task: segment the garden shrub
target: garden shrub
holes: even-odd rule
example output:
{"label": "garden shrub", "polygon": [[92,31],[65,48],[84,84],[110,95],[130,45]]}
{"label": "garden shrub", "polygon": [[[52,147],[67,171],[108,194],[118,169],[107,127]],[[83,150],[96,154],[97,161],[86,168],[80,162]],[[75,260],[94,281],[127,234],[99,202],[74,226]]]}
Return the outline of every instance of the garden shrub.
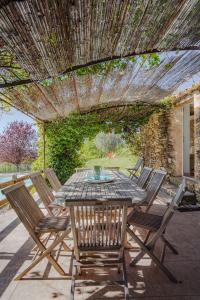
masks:
{"label": "garden shrub", "polygon": [[[101,114],[97,111],[84,114],[74,113],[63,119],[45,123],[46,141],[46,167],[52,167],[63,184],[74,172],[75,168],[83,166],[86,161],[93,158],[98,158],[101,154],[95,151],[91,142],[99,132],[103,132],[107,133],[112,131],[114,129],[116,133],[123,133],[123,137],[128,147],[133,147],[136,154],[140,147],[139,137],[136,137],[135,133],[138,132],[138,128],[148,122],[150,116],[156,111],[168,108],[168,101],[167,104],[163,103],[160,105],[152,105],[147,109],[146,104],[136,104],[130,107],[127,116],[123,117],[123,119],[119,119],[116,114],[112,113],[105,107],[105,115]],[[39,131],[38,154],[38,158],[33,165],[33,170],[39,170],[43,169],[43,141],[41,128]],[[87,143],[84,144],[87,138],[90,142],[87,154]],[[137,148],[132,146],[137,143]]]}
{"label": "garden shrub", "polygon": [[69,176],[72,175],[76,167],[80,167],[83,165],[84,161],[79,153],[80,149],[86,138],[94,138],[100,130],[108,130],[108,125],[105,123],[99,124],[95,122],[95,115],[85,115],[73,114],[69,117],[55,122],[53,122],[46,124],[46,138],[48,142],[48,165],[53,168],[63,184]]}

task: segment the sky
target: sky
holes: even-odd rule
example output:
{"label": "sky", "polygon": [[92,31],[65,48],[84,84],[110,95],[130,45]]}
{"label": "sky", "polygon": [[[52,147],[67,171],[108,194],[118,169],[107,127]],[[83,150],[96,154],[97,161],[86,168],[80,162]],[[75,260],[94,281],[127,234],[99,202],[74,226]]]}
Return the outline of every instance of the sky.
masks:
{"label": "sky", "polygon": [[35,121],[26,115],[19,111],[13,108],[8,112],[0,112],[0,133],[2,133],[5,128],[6,128],[9,123],[15,121],[15,120],[19,121],[23,121],[22,120],[32,124],[36,123],[35,122]]}

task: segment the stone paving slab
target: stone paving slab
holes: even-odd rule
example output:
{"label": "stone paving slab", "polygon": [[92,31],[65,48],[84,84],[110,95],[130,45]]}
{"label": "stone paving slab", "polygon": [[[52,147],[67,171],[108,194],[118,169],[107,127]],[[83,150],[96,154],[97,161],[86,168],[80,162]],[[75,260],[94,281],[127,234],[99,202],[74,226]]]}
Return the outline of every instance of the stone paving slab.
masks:
{"label": "stone paving slab", "polygon": [[[183,282],[180,284],[175,284],[170,282],[166,277],[152,262],[146,254],[135,268],[129,266],[130,260],[137,255],[139,248],[135,243],[132,250],[126,251],[126,258],[131,299],[156,300],[196,300],[200,298],[200,212],[181,213],[177,211],[170,223],[166,233],[169,239],[175,246],[179,252],[179,255],[174,255],[167,249],[165,262],[169,269]],[[49,299],[69,299],[71,282],[60,276],[50,267],[45,259],[29,273],[26,280],[14,281],[15,276],[29,264],[33,254],[31,250],[34,244],[28,235],[23,225],[16,222],[16,216],[12,209],[0,216],[0,299],[7,300],[15,300],[22,299],[35,300],[40,299],[44,300]],[[115,280],[120,279],[121,274],[118,274],[115,269],[107,269],[95,269],[83,271],[83,275],[79,277],[80,282],[93,280],[95,285],[84,287],[76,288],[76,295],[75,300],[118,299],[123,299],[123,289],[114,286],[99,286],[98,281],[109,279]],[[157,203],[154,207],[153,211],[161,213],[166,209],[165,203],[169,201],[169,196],[162,192],[158,196]],[[71,253],[62,251],[59,260],[66,272],[70,272],[71,260]],[[155,252],[160,253],[162,243],[158,243]],[[143,235],[143,230],[137,233]]]}

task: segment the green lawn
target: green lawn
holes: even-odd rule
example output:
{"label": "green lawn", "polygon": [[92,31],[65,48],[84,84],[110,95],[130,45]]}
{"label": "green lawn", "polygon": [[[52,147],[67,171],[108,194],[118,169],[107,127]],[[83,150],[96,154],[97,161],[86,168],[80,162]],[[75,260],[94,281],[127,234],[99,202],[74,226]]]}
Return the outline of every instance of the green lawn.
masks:
{"label": "green lawn", "polygon": [[85,167],[93,168],[95,165],[99,165],[103,167],[120,167],[120,170],[128,174],[126,170],[126,168],[132,168],[136,162],[137,158],[137,157],[132,155],[128,153],[123,153],[119,155],[117,155],[111,159],[106,157],[107,158],[103,158],[93,159],[89,160],[85,165]]}

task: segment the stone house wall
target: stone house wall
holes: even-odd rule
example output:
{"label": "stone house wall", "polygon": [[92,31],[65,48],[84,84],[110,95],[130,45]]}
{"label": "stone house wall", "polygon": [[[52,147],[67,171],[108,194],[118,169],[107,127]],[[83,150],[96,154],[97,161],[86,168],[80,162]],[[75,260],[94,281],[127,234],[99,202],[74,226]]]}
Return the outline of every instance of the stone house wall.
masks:
{"label": "stone house wall", "polygon": [[153,168],[165,168],[169,174],[173,173],[174,167],[175,162],[174,155],[173,141],[170,134],[171,130],[171,121],[173,112],[170,110],[153,114],[150,118],[148,123],[141,128],[141,148],[144,159],[145,165],[149,166]]}
{"label": "stone house wall", "polygon": [[142,152],[146,165],[155,168],[164,167],[170,176],[174,177],[179,177],[183,175],[183,109],[183,105],[189,103],[194,104],[194,131],[192,136],[194,137],[194,176],[196,179],[200,179],[200,93],[196,93],[187,97],[184,101],[177,103],[169,110],[153,114],[150,118],[148,123],[141,128],[141,144]]}

